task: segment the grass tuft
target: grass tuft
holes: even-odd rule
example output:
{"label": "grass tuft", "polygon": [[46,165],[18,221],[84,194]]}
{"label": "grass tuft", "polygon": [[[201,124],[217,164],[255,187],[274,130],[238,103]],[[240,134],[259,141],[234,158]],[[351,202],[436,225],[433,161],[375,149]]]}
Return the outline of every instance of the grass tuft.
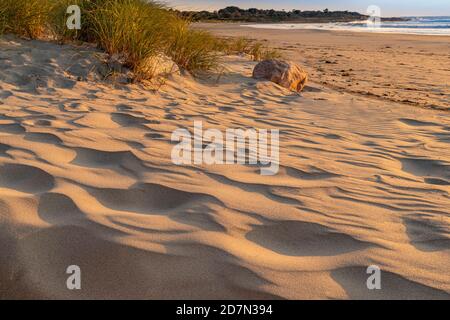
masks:
{"label": "grass tuft", "polygon": [[0,1],[0,35],[4,33],[6,28],[6,21],[7,7],[5,2],[4,1]]}
{"label": "grass tuft", "polygon": [[282,55],[278,50],[265,47],[262,43],[258,42],[255,42],[251,47],[249,53],[254,61],[259,61],[273,59],[277,59],[282,58]]}
{"label": "grass tuft", "polygon": [[[94,2],[90,0],[47,0],[50,4],[50,10],[48,20],[48,30],[54,39],[61,43],[71,41],[82,40],[83,36],[83,32],[81,31],[87,29],[87,20],[85,14],[94,6]],[[82,14],[81,18],[82,26],[82,30],[72,30],[67,28],[66,22],[70,15],[67,12],[67,8],[72,5],[77,5],[80,7]]]}
{"label": "grass tuft", "polygon": [[238,38],[233,38],[223,42],[225,43],[224,48],[223,52],[224,51],[227,54],[234,54],[247,53],[250,49],[251,45],[251,41],[248,39],[244,37],[236,37]]}
{"label": "grass tuft", "polygon": [[251,40],[244,37],[239,37],[237,38],[233,38],[221,39],[217,40],[217,48],[222,52],[228,55],[233,54],[246,54],[251,56],[253,61],[257,61],[282,58],[282,54],[277,50],[266,47],[263,43],[259,42],[255,42]]}
{"label": "grass tuft", "polygon": [[184,20],[176,20],[172,25],[170,34],[171,40],[167,49],[166,52],[179,66],[195,74],[197,73],[216,69],[218,66],[218,59],[219,55],[215,47],[217,42],[215,38],[208,32],[200,30],[192,30],[190,27],[188,22]]}
{"label": "grass tuft", "polygon": [[27,37],[31,39],[35,39],[43,35],[45,32],[51,7],[49,1],[45,0],[1,0],[4,13],[3,14],[3,25],[4,31],[16,34],[20,36]]}
{"label": "grass tuft", "polygon": [[141,0],[110,0],[94,7],[87,16],[88,22],[92,31],[92,35],[99,46],[111,55],[121,55],[126,66],[134,72],[136,80],[143,80],[151,78],[155,66],[151,64],[154,59],[167,45],[167,23],[172,18],[167,11],[158,5]]}
{"label": "grass tuft", "polygon": [[[208,32],[192,29],[189,21],[181,18],[174,13],[156,2],[144,0],[0,0],[0,33],[5,32],[32,39],[41,38],[51,38],[61,43],[69,41],[84,41],[96,43],[111,56],[119,57],[126,67],[132,70],[136,80],[143,80],[152,78],[155,70],[156,57],[164,54],[170,57],[178,65],[194,74],[217,69],[220,48],[218,40]],[[69,15],[66,11],[70,5],[78,5],[81,9],[81,30],[69,30],[66,25]],[[233,44],[234,49],[228,50],[246,50],[247,42],[242,39]]]}

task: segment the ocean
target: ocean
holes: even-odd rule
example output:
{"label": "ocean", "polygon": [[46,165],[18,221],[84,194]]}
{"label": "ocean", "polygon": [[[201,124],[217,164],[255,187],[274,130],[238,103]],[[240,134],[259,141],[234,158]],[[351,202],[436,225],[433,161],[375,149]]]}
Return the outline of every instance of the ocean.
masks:
{"label": "ocean", "polygon": [[244,25],[247,27],[270,29],[290,30],[301,29],[327,30],[348,31],[363,32],[386,33],[416,34],[423,35],[433,35],[450,36],[450,16],[443,16],[441,17],[407,17],[409,21],[389,21],[381,22],[378,27],[365,21],[330,23],[291,23],[269,24],[258,24]]}

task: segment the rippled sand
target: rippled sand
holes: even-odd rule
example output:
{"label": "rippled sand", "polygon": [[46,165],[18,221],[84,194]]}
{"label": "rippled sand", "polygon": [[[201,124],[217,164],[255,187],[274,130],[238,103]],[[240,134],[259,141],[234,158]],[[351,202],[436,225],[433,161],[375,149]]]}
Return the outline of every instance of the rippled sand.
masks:
{"label": "rippled sand", "polygon": [[[339,90],[322,84],[315,76],[302,95],[288,92],[271,83],[253,81],[250,76],[254,63],[238,57],[225,58],[226,72],[219,78],[193,80],[187,77],[174,76],[156,92],[133,85],[118,87],[94,81],[81,81],[96,64],[93,50],[38,42],[29,42],[8,38],[0,43],[0,298],[142,298],[259,299],[282,298],[347,299],[450,298],[450,119],[449,112],[425,109]],[[203,121],[204,127],[220,129],[246,127],[280,129],[280,173],[275,176],[261,176],[256,166],[175,166],[171,161],[171,133],[178,128],[192,129],[194,120]],[[77,264],[82,269],[82,291],[69,291],[66,287],[66,267]],[[382,290],[368,291],[366,267],[377,264],[382,270]]]}

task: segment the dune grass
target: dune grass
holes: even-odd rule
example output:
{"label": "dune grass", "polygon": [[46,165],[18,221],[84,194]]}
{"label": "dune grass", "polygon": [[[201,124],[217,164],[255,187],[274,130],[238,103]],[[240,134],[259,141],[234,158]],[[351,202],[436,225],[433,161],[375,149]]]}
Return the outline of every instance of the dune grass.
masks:
{"label": "dune grass", "polygon": [[254,61],[260,61],[265,60],[282,58],[282,55],[278,50],[265,47],[261,42],[255,42],[250,48],[249,53]]}
{"label": "dune grass", "polygon": [[[0,33],[6,32],[33,39],[45,37],[53,39],[61,43],[71,41],[85,41],[95,43],[110,55],[116,55],[133,73],[136,81],[151,79],[157,66],[154,58],[163,55],[167,55],[181,68],[189,71],[194,75],[200,72],[215,70],[219,65],[219,54],[248,53],[256,60],[278,56],[277,52],[268,49],[259,43],[253,43],[245,38],[240,38],[224,40],[215,37],[206,31],[192,29],[189,21],[179,17],[162,5],[152,1],[142,0],[0,0]],[[79,5],[82,11],[81,30],[69,30],[66,25],[68,16],[67,9],[71,5]]]}
{"label": "dune grass", "polygon": [[256,41],[256,42],[244,37],[234,38],[220,39],[217,46],[220,50],[226,54],[245,54],[250,55],[253,61],[260,61],[264,60],[282,58],[282,54],[278,50],[269,48],[267,47],[261,42]]}
{"label": "dune grass", "polygon": [[215,47],[216,43],[216,38],[206,31],[200,30],[191,30],[188,22],[179,19],[174,21],[170,27],[170,40],[166,52],[179,66],[191,72],[196,73],[204,71],[213,70],[218,67],[218,61],[219,53]]}
{"label": "dune grass", "polygon": [[1,0],[3,15],[3,27],[4,31],[16,34],[17,35],[32,38],[30,39],[35,39],[43,35],[45,32],[51,7],[49,1],[45,0]]}
{"label": "dune grass", "polygon": [[167,26],[174,18],[167,10],[156,4],[152,3],[148,3],[142,0],[111,0],[99,5],[95,6],[93,10],[88,13],[87,18],[94,38],[98,45],[111,55],[116,54],[122,56],[126,66],[134,72],[135,80],[143,80],[151,78],[155,66],[152,65],[153,58],[162,52],[168,45],[169,38]]}
{"label": "dune grass", "polygon": [[66,26],[66,20],[68,16],[66,12],[68,6],[73,5],[80,5],[82,8],[84,3],[91,3],[97,0],[0,0],[0,33],[8,32],[25,38],[34,39],[50,36],[51,34],[57,39],[62,38],[63,34],[67,40],[72,33],[71,40],[76,37],[72,35],[77,33],[77,31],[69,30]]}
{"label": "dune grass", "polygon": [[[93,7],[95,2],[88,0],[42,0],[44,1],[48,1],[50,8],[48,19],[47,30],[55,40],[61,43],[78,40],[82,40],[83,36],[83,31],[88,29],[87,26],[87,20],[85,14]],[[82,23],[82,30],[74,30],[68,29],[66,25],[69,15],[67,12],[67,8],[72,5],[78,5],[83,13],[81,21]]]}
{"label": "dune grass", "polygon": [[[47,35],[61,43],[74,40],[94,42],[101,48],[111,55],[119,55],[126,66],[132,70],[137,81],[151,78],[155,69],[153,58],[164,53],[172,58],[179,66],[193,73],[211,70],[217,65],[218,57],[214,44],[215,38],[207,32],[191,29],[189,21],[183,19],[156,2],[144,0],[0,0],[1,19],[0,24],[0,30],[33,39]],[[66,26],[68,15],[66,11],[69,5],[79,5],[82,12],[82,30],[69,30]]]}
{"label": "dune grass", "polygon": [[6,12],[7,6],[6,8],[6,3],[2,1],[0,1],[0,35],[3,34],[6,28]]}
{"label": "dune grass", "polygon": [[226,39],[223,43],[223,52],[227,54],[246,53],[250,50],[251,45],[251,41],[248,39],[244,37],[238,37],[236,38]]}

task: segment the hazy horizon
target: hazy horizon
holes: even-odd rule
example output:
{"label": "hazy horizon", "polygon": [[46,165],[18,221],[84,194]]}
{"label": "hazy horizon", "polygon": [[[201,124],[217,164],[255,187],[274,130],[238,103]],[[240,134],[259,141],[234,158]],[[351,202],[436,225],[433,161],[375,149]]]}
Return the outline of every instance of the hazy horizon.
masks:
{"label": "hazy horizon", "polygon": [[250,8],[288,10],[296,9],[303,10],[322,10],[326,8],[330,10],[343,10],[356,11],[365,14],[368,6],[373,5],[378,5],[381,9],[382,16],[450,16],[450,1],[446,0],[431,0],[427,1],[419,0],[399,0],[394,3],[387,0],[374,1],[372,0],[345,0],[341,1],[321,0],[308,0],[304,1],[280,0],[276,2],[267,0],[256,1],[248,0],[236,0],[232,1],[226,0],[219,0],[215,1],[207,0],[165,0],[164,2],[181,10],[205,10],[212,11],[223,8],[227,6],[237,6],[244,9]]}

